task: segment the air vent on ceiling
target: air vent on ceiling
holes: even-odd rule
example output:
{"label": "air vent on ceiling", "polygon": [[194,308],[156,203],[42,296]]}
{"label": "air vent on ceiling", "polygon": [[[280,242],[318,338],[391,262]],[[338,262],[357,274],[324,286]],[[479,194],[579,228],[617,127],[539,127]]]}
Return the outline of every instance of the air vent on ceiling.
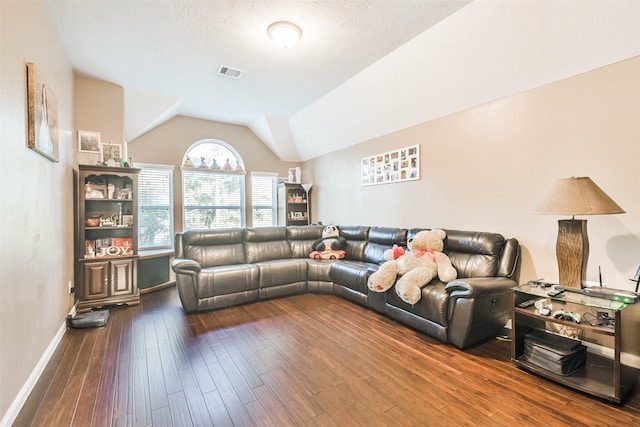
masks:
{"label": "air vent on ceiling", "polygon": [[234,79],[238,79],[241,78],[244,73],[244,71],[225,66],[221,66],[218,71],[218,74],[224,76],[229,77]]}

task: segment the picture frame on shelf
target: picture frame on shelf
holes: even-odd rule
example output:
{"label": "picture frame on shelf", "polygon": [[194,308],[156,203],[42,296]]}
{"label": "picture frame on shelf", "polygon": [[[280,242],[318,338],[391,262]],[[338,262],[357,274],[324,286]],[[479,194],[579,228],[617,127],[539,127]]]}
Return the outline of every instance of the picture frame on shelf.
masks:
{"label": "picture frame on shelf", "polygon": [[78,148],[79,152],[99,154],[100,152],[101,136],[100,132],[84,131],[78,130]]}
{"label": "picture frame on shelf", "polygon": [[133,215],[128,214],[124,214],[123,217],[123,226],[131,227],[134,223],[134,219]]}
{"label": "picture frame on shelf", "polygon": [[27,147],[54,162],[59,162],[58,121],[57,112],[57,103],[56,98],[52,90],[39,73],[34,63],[27,62],[27,118],[28,128]]}
{"label": "picture frame on shelf", "polygon": [[301,182],[301,169],[300,167],[296,167],[294,168],[289,168],[288,173],[288,182],[291,183],[300,184]]}
{"label": "picture frame on shelf", "polygon": [[100,145],[100,158],[103,163],[107,163],[109,159],[109,154],[111,149],[113,149],[114,155],[114,160],[118,165],[122,156],[122,144],[102,143]]}

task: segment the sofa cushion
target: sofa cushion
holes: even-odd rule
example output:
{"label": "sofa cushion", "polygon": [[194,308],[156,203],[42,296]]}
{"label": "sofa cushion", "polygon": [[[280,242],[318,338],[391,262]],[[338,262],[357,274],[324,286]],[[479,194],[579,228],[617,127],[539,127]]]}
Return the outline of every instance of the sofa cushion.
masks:
{"label": "sofa cushion", "polygon": [[368,242],[364,250],[363,259],[366,262],[375,263],[379,264],[386,261],[384,258],[384,252],[387,250],[392,248],[394,244],[401,246],[406,246],[408,229],[398,228],[375,227],[371,227],[369,231]]}
{"label": "sofa cushion", "polygon": [[325,260],[307,259],[307,278],[309,282],[330,282],[332,281],[330,272],[332,264],[337,261],[331,260]]}
{"label": "sofa cushion", "polygon": [[344,237],[347,241],[347,244],[345,250],[347,259],[362,261],[364,260],[364,250],[367,244],[368,235],[370,227],[360,226],[340,226],[340,236]]}
{"label": "sofa cushion", "polygon": [[395,286],[390,289],[386,292],[387,298],[387,303],[406,311],[444,326],[448,326],[448,316],[449,294],[445,290],[445,284],[436,279],[429,284],[423,287],[421,291],[421,299],[413,306],[405,302],[399,298],[395,291]]}
{"label": "sofa cushion", "polygon": [[281,259],[262,262],[256,264],[259,270],[259,288],[264,288],[300,282],[306,283],[307,279],[307,264],[306,259],[294,258],[289,259]]}
{"label": "sofa cushion", "polygon": [[444,251],[448,255],[457,271],[460,278],[484,277],[491,277],[496,276],[505,241],[503,236],[495,233],[451,230],[446,230],[447,234]]}
{"label": "sofa cushion", "polygon": [[313,250],[312,246],[315,241],[322,238],[322,231],[324,227],[320,225],[313,225],[309,226],[287,226],[287,236],[291,249],[292,256],[295,258],[304,258],[309,257],[309,255]]}
{"label": "sofa cushion", "polygon": [[291,249],[288,240],[286,240],[286,227],[257,227],[255,228],[246,228],[244,231],[244,251],[247,264],[253,264],[259,262],[271,260],[291,258]]}
{"label": "sofa cushion", "polygon": [[334,261],[331,267],[331,279],[334,283],[357,291],[364,294],[368,293],[367,281],[370,274],[377,270],[378,264],[368,263],[346,259]]}
{"label": "sofa cushion", "polygon": [[259,281],[259,271],[257,266],[246,264],[239,264],[237,265],[231,265],[207,268],[202,270],[198,275],[198,279],[197,294],[200,299],[216,296],[235,293],[257,289]]}
{"label": "sofa cushion", "polygon": [[224,230],[194,230],[186,232],[182,235],[182,250],[184,258],[193,260],[199,263],[202,268],[228,265],[245,264],[245,258],[243,240],[243,229],[226,229]]}

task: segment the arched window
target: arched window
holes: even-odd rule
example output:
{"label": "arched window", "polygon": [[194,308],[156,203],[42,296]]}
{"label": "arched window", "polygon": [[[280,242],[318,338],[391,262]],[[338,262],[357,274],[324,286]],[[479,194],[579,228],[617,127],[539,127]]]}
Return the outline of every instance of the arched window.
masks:
{"label": "arched window", "polygon": [[182,165],[183,211],[183,229],[211,229],[241,227],[245,227],[245,179],[244,164],[241,157],[232,146],[221,140],[209,139],[199,141],[190,146],[183,159]]}

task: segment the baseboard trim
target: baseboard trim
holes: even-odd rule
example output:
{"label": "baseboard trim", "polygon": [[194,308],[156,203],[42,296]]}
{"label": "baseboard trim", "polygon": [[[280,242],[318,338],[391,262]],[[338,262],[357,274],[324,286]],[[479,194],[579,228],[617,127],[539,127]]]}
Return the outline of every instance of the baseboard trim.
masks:
{"label": "baseboard trim", "polygon": [[[58,330],[37,364],[27,380],[14,400],[0,422],[0,427],[8,427],[12,425],[19,414],[23,406],[39,379],[61,341],[67,329],[66,319]],[[68,314],[73,317],[78,312],[75,303]]]}
{"label": "baseboard trim", "polygon": [[151,292],[153,292],[165,289],[171,287],[175,286],[175,280],[171,280],[164,283],[150,287],[141,289],[139,291],[141,295]]}

